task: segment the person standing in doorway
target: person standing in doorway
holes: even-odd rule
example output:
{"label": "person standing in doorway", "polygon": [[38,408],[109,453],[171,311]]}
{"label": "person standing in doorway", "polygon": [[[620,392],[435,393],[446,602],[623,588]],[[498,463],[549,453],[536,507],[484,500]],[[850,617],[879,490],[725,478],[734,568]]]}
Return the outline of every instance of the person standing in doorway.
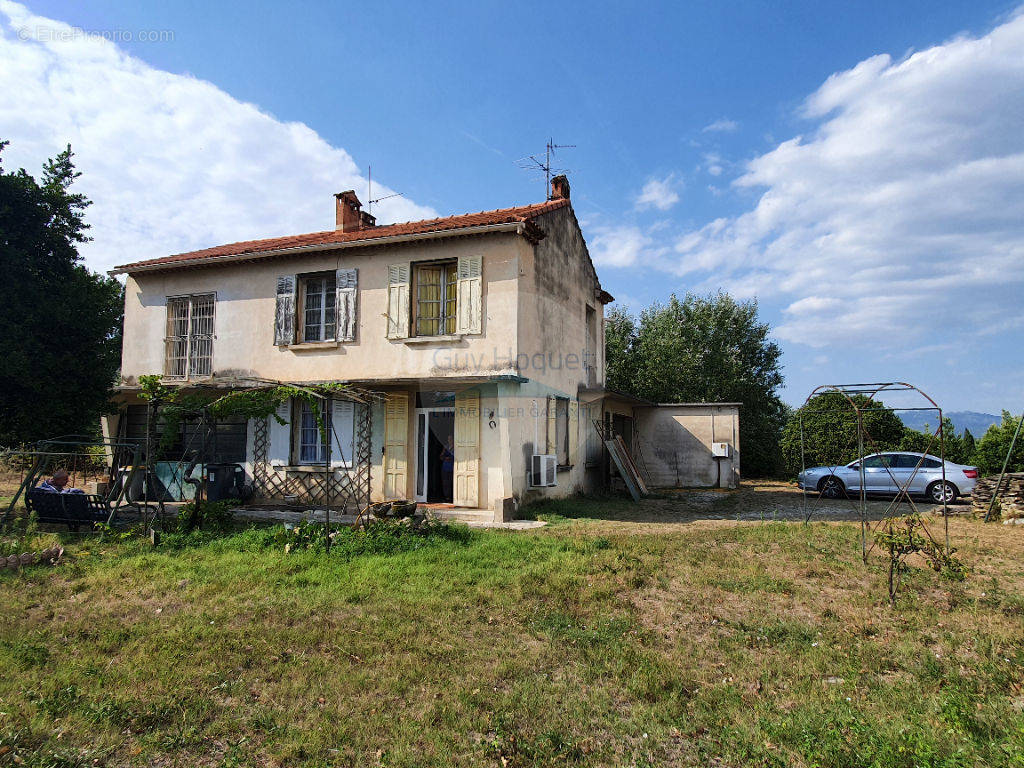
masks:
{"label": "person standing in doorway", "polygon": [[454,460],[454,451],[453,436],[449,434],[440,455],[441,462],[442,484],[444,500],[449,503],[453,502],[453,482]]}

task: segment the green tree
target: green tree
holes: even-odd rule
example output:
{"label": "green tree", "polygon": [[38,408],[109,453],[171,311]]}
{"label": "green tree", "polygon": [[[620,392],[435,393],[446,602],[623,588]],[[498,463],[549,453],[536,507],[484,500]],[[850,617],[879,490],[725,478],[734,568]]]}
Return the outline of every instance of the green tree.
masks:
{"label": "green tree", "polygon": [[[842,394],[835,392],[826,392],[795,410],[784,427],[781,442],[783,457],[787,474],[794,477],[803,467],[826,466],[846,464],[858,458],[857,415],[849,400]],[[884,403],[876,400],[861,416],[864,430],[863,442],[865,455],[879,451],[900,449],[908,431],[894,411],[884,410]],[[870,403],[865,395],[852,395],[851,400],[860,408]],[[803,439],[801,443],[801,416]]]}
{"label": "green tree", "polygon": [[976,442],[974,437],[969,429],[965,428],[964,432],[961,439],[963,446],[963,463],[970,464],[974,462],[974,458]]}
{"label": "green tree", "polygon": [[623,310],[613,310],[606,321],[607,386],[657,402],[741,402],[740,445],[744,475],[763,476],[778,473],[781,464],[778,439],[787,409],[776,394],[783,381],[780,366],[781,349],[769,337],[771,327],[759,321],[756,301],[738,302],[725,292],[703,298],[688,293],[682,300],[673,295],[666,304],[655,304],[645,309],[635,319]]}
{"label": "green tree", "polygon": [[[986,433],[976,442],[972,463],[976,464],[983,475],[997,475],[1001,470],[1020,418],[1003,409],[1001,423],[990,426]],[[1006,470],[1013,472],[1024,472],[1024,431],[1017,441]]]}
{"label": "green tree", "polygon": [[631,350],[637,331],[636,319],[623,307],[613,307],[605,318],[606,386],[612,390],[627,392],[631,391],[636,374],[636,360]]}
{"label": "green tree", "polygon": [[957,434],[955,427],[949,417],[943,417],[943,438],[944,446],[940,445],[939,438],[935,433],[930,424],[926,424],[924,432],[907,427],[902,438],[896,448],[904,451],[927,452],[931,455],[938,457],[944,452],[944,457],[949,461],[956,463],[966,463],[970,461],[972,450],[967,448],[963,438]]}
{"label": "green tree", "polygon": [[[74,168],[70,146],[44,165],[41,183],[22,169],[9,173],[0,166],[0,271],[4,283],[0,307],[0,445],[12,445],[66,433],[95,432],[116,377],[119,361],[123,290],[117,281],[91,272],[79,263],[78,244],[88,241],[84,212],[90,201],[69,189],[79,174]],[[0,154],[8,143],[0,141]]]}

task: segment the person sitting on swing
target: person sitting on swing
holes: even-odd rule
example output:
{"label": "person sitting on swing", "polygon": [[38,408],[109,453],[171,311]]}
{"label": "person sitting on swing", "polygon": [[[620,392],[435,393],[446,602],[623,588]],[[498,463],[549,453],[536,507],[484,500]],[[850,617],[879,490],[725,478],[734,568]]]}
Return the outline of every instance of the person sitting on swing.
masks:
{"label": "person sitting on swing", "polygon": [[58,493],[85,493],[82,489],[66,487],[69,481],[69,475],[67,471],[63,469],[58,469],[48,481],[44,480],[35,487],[39,490]]}

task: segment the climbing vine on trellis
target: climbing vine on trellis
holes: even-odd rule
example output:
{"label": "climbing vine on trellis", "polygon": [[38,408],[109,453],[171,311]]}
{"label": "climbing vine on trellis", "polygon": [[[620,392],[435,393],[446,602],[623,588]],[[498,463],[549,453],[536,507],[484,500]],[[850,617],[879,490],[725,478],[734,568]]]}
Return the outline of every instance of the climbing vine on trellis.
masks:
{"label": "climbing vine on trellis", "polygon": [[216,418],[243,417],[247,419],[261,419],[271,417],[284,426],[287,422],[278,415],[279,406],[293,398],[301,399],[308,403],[315,418],[322,439],[326,442],[328,438],[326,421],[321,406],[326,396],[348,391],[349,386],[338,383],[327,383],[309,386],[278,384],[257,388],[233,390],[222,394],[209,392],[186,392],[180,388],[166,385],[160,375],[143,375],[139,380],[141,387],[140,398],[157,409],[164,424],[161,446],[165,447],[172,442],[182,420],[204,415]]}
{"label": "climbing vine on trellis", "polygon": [[[280,406],[294,398],[302,400],[309,404],[322,440],[326,443],[329,439],[327,422],[321,405],[329,396],[350,390],[348,386],[340,383],[328,383],[306,386],[291,384],[274,384],[225,392],[211,391],[187,392],[181,388],[167,385],[159,375],[140,376],[140,399],[144,400],[164,424],[159,448],[165,449],[173,442],[183,420],[192,418],[215,419],[234,417],[262,420],[273,417],[281,425],[288,424],[278,413]],[[185,530],[191,530],[202,525],[205,506],[198,494],[188,511],[187,517],[183,522]]]}

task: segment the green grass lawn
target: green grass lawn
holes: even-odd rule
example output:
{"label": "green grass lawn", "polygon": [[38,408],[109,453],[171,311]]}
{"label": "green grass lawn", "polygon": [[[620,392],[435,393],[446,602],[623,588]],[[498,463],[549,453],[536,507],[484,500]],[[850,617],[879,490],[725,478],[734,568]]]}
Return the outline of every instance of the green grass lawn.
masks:
{"label": "green grass lawn", "polygon": [[674,525],[612,522],[623,502],[570,501],[537,510],[552,525],[528,533],[450,530],[382,555],[377,545],[340,547],[334,552],[285,552],[263,531],[249,531],[180,548],[85,538],[69,542],[64,564],[0,573],[0,765],[47,766],[141,765],[298,766],[574,765],[1024,766],[1024,531],[957,520],[953,536],[973,574],[961,583],[915,567],[895,609],[888,607],[883,561],[860,562],[856,525],[708,521]]}

